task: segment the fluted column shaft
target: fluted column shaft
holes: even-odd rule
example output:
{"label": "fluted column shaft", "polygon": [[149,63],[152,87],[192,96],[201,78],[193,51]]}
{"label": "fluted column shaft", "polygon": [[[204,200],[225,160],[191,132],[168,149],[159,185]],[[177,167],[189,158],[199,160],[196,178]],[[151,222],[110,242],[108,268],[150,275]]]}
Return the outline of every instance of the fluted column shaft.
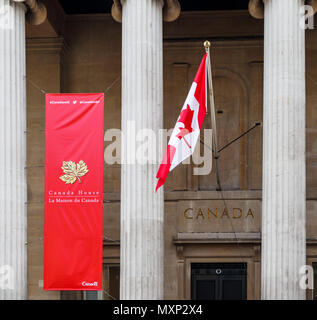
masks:
{"label": "fluted column shaft", "polygon": [[0,0],[0,12],[6,16],[0,23],[0,271],[0,299],[27,299],[27,261],[26,238],[26,176],[25,172],[26,160],[26,104],[25,81],[25,8],[23,4],[19,4],[5,0]]}
{"label": "fluted column shaft", "polygon": [[[122,129],[123,133],[122,146],[121,191],[121,249],[120,262],[121,268],[120,291],[121,299],[163,299],[163,268],[164,264],[163,243],[163,219],[164,215],[163,190],[155,193],[156,175],[159,165],[150,163],[142,164],[137,160],[133,165],[133,143],[137,151],[142,142],[138,142],[128,129],[134,127],[137,135],[142,129],[152,129],[156,134],[163,125],[162,34],[162,0],[122,0],[122,7]],[[152,149],[157,152],[157,159],[162,157],[162,145],[158,142]]]}
{"label": "fluted column shaft", "polygon": [[264,65],[264,124],[263,133],[263,196],[262,219],[262,259],[261,263],[262,275],[262,299],[305,299],[305,291],[299,287],[299,275],[300,267],[306,264],[306,237],[305,233],[306,197],[305,148],[305,34],[299,23],[300,15],[300,7],[304,4],[304,0],[264,0],[265,8]]}

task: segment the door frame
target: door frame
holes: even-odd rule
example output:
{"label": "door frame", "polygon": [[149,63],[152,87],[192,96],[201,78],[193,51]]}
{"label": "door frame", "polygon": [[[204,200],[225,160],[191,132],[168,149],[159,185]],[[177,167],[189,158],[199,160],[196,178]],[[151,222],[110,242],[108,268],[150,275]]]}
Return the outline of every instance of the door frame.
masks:
{"label": "door frame", "polygon": [[190,301],[191,297],[191,264],[194,263],[246,263],[248,272],[247,273],[247,287],[246,298],[247,300],[254,299],[254,287],[255,277],[254,266],[254,262],[253,258],[245,257],[225,258],[227,257],[218,257],[204,258],[206,257],[196,258],[189,257],[185,259],[185,299]]}
{"label": "door frame", "polygon": [[[206,280],[211,280],[215,281],[215,300],[221,300],[221,297],[223,293],[223,281],[224,279],[229,280],[239,280],[243,279],[240,277],[243,277],[245,282],[243,285],[243,297],[244,295],[246,300],[247,296],[247,278],[248,270],[246,270],[246,274],[245,275],[235,274],[223,274],[221,271],[221,274],[198,274],[194,275],[194,279],[193,278],[193,275],[191,271],[191,298],[192,298],[195,291],[195,287],[192,287],[196,285],[194,280]],[[226,262],[222,263],[223,262],[217,262],[216,265],[222,265],[226,264]],[[210,263],[210,266],[214,265],[214,263]],[[237,263],[241,265],[241,262]],[[201,267],[204,269],[207,269],[207,267],[205,268]],[[226,269],[225,266],[224,269]],[[236,263],[231,263],[234,264]],[[247,263],[246,266],[247,268]]]}

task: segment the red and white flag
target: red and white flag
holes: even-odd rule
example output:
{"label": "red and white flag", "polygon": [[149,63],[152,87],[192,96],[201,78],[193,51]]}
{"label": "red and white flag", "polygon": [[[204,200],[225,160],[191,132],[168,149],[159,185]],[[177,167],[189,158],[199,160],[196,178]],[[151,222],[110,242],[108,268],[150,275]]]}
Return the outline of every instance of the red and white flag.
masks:
{"label": "red and white flag", "polygon": [[206,92],[207,86],[207,52],[203,58],[189,93],[177,121],[166,150],[161,164],[156,177],[159,179],[156,187],[156,191],[164,184],[169,172],[186,159],[193,154],[207,110],[207,96]]}

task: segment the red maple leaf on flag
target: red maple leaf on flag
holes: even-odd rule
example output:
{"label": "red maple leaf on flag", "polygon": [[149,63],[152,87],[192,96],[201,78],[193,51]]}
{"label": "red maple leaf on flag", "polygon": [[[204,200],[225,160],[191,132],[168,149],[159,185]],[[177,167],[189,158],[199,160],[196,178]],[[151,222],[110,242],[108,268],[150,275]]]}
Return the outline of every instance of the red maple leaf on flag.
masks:
{"label": "red maple leaf on flag", "polygon": [[192,127],[191,127],[193,119],[194,113],[194,111],[190,109],[190,107],[187,103],[187,108],[181,111],[179,120],[177,121],[184,124],[184,128],[182,128],[181,127],[180,132],[176,137],[180,139],[184,139],[185,142],[190,149],[191,147],[185,137],[187,135],[194,131]]}

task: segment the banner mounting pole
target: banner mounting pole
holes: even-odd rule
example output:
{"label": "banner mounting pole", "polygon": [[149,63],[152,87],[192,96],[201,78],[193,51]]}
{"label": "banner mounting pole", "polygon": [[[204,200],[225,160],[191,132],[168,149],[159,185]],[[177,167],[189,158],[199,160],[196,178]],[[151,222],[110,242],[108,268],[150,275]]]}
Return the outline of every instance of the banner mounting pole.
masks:
{"label": "banner mounting pole", "polygon": [[205,50],[207,54],[207,78],[209,97],[210,110],[211,126],[213,131],[212,134],[212,140],[215,163],[216,173],[217,186],[217,190],[221,190],[220,179],[219,180],[218,160],[219,156],[218,151],[217,137],[216,122],[215,108],[214,97],[213,89],[212,76],[211,67],[210,48],[211,44],[209,41],[205,41],[204,44]]}

